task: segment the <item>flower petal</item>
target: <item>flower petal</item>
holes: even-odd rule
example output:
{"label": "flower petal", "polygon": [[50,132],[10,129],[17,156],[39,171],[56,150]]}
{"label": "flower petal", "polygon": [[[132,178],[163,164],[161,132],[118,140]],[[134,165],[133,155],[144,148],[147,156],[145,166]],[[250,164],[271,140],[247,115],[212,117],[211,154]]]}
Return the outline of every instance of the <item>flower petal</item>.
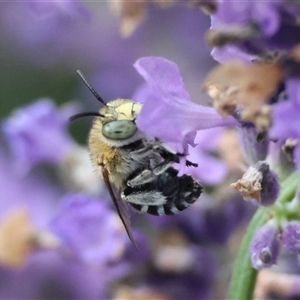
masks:
{"label": "flower petal", "polygon": [[224,118],[220,116],[214,108],[199,105],[190,101],[190,97],[186,90],[176,64],[166,59],[159,57],[146,57],[138,60],[134,65],[137,70],[144,78],[151,89],[153,93],[146,92],[143,107],[137,120],[137,124],[140,129],[150,136],[154,136],[166,142],[178,143],[182,145],[182,149],[186,149],[188,144],[192,144],[195,134],[197,130],[221,126],[226,126],[235,124],[234,118]]}

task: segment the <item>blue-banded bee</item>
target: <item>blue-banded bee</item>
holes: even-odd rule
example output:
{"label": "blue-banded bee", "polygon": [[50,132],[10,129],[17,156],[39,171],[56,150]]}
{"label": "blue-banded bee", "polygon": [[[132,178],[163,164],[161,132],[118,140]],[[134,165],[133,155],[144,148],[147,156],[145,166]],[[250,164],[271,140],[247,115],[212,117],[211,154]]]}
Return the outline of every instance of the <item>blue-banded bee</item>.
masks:
{"label": "blue-banded bee", "polygon": [[[94,122],[90,132],[88,142],[91,159],[93,164],[102,175],[111,197],[131,241],[135,244],[133,237],[130,231],[130,225],[125,205],[127,203],[140,212],[159,216],[176,214],[188,207],[198,199],[202,191],[201,185],[189,175],[178,176],[178,171],[171,166],[175,162],[179,162],[180,154],[173,153],[165,147],[160,140],[147,136],[137,128],[135,121],[143,105],[128,99],[117,99],[106,103],[91,86],[86,80],[80,71],[76,71],[94,95],[103,105],[99,112],[87,112],[74,115],[71,120],[86,116],[95,116]],[[195,167],[198,165],[188,161],[186,165]]]}

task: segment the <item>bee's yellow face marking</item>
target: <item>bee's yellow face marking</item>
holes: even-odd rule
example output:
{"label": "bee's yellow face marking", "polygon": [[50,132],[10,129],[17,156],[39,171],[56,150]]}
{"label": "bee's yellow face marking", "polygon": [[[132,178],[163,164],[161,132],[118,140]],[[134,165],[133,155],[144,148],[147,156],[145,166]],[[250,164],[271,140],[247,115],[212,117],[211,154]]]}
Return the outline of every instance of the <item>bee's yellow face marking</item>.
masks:
{"label": "bee's yellow face marking", "polygon": [[124,99],[117,99],[117,100],[107,103],[108,107],[113,109],[113,112],[112,112],[108,114],[106,114],[107,118],[111,116],[111,113],[115,116],[116,120],[134,120],[140,112],[142,107],[142,104],[137,102],[122,100]]}
{"label": "bee's yellow face marking", "polygon": [[116,111],[118,115],[118,120],[134,120],[139,113],[141,109],[141,105],[142,104],[133,102],[134,103],[125,103],[121,105],[116,108]]}

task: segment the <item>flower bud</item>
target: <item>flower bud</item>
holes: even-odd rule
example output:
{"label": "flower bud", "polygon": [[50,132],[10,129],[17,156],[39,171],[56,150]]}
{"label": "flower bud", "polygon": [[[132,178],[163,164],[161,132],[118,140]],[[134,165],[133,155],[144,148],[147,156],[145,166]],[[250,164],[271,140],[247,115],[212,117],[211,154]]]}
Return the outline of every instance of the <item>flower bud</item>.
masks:
{"label": "flower bud", "polygon": [[269,169],[269,165],[263,161],[261,161],[254,165],[255,166],[250,166],[246,173],[245,173],[241,179],[236,182],[231,184],[230,187],[236,189],[241,193],[245,200],[255,199],[256,201],[265,206],[273,204],[278,196],[280,187],[277,175]]}
{"label": "flower bud", "polygon": [[252,265],[255,269],[259,270],[263,268],[267,268],[271,266],[276,263],[279,253],[279,244],[278,235],[279,231],[276,225],[273,221],[270,221],[267,223],[257,231],[251,243],[250,250],[250,254]]}
{"label": "flower bud", "polygon": [[[262,188],[261,193],[261,204],[265,206],[272,205],[276,200],[279,194],[280,188],[279,180],[277,174],[271,170],[269,169],[269,165],[265,163],[261,162],[261,167],[260,169],[263,175],[261,184]],[[260,165],[260,161],[259,163],[256,165]]]}

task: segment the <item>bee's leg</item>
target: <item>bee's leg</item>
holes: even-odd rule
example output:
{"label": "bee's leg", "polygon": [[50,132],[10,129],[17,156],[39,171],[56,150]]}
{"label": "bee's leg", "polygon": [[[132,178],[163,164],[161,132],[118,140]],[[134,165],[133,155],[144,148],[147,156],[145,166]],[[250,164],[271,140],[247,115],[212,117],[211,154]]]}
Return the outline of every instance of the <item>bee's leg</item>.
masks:
{"label": "bee's leg", "polygon": [[186,160],[186,166],[190,167],[188,166],[197,167],[198,167],[198,163],[194,163],[188,160]]}
{"label": "bee's leg", "polygon": [[147,170],[144,170],[132,179],[127,181],[127,185],[131,187],[134,187],[139,186],[152,181],[155,179],[156,175],[151,170],[145,169]]}
{"label": "bee's leg", "polygon": [[170,168],[173,162],[169,161],[165,161],[158,164],[157,163],[157,162],[152,163],[153,164],[151,167],[151,159],[150,164],[150,169],[148,169],[144,170],[132,179],[127,181],[127,185],[131,187],[134,187],[142,185],[152,181],[159,175],[163,173],[168,169]]}
{"label": "bee's leg", "polygon": [[173,162],[174,161],[168,161],[166,160],[158,164],[153,168],[152,169],[153,174],[157,176],[163,173],[172,166]]}
{"label": "bee's leg", "polygon": [[[174,153],[168,150],[161,145],[159,144],[157,144],[153,146],[153,149],[159,153],[166,161],[170,161],[174,162],[179,163],[180,159],[180,157],[183,157],[187,155],[184,153]],[[186,160],[186,166],[190,167],[188,166],[198,167],[198,163],[194,163],[188,160]]]}
{"label": "bee's leg", "polygon": [[[188,160],[186,160],[186,166],[190,167],[188,166],[198,167],[198,164],[196,163],[194,163]],[[182,153],[176,153],[176,155],[178,158],[181,157],[186,156],[186,154]]]}
{"label": "bee's leg", "polygon": [[138,160],[142,159],[151,155],[153,156],[153,150],[152,146],[147,146],[143,148],[135,151],[132,151],[130,154],[133,159]]}
{"label": "bee's leg", "polygon": [[121,198],[125,201],[131,204],[135,204],[144,206],[144,205],[148,207],[149,205],[153,206],[160,205],[164,205],[167,201],[167,200],[161,193],[161,192],[154,190],[147,190],[142,192],[139,190],[135,190],[134,188],[128,187],[121,194]]}
{"label": "bee's leg", "polygon": [[[161,153],[161,156],[166,160],[168,160],[179,163],[180,159],[180,157],[183,157],[187,155],[182,153],[178,153],[174,154],[169,152],[164,152],[166,153]],[[188,160],[186,160],[186,166],[190,167],[188,166],[198,167],[198,164],[196,163],[194,163]]]}

